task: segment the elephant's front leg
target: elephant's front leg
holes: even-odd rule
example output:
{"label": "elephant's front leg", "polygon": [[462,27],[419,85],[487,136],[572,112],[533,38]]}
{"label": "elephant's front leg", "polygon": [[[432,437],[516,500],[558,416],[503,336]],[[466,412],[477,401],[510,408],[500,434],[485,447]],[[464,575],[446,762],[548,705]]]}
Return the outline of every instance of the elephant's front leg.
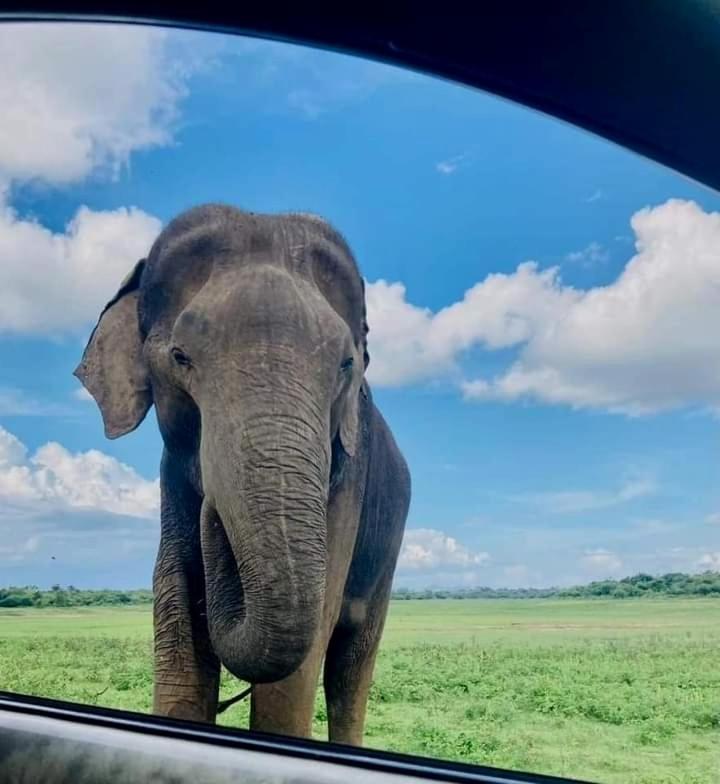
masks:
{"label": "elephant's front leg", "polygon": [[324,640],[319,640],[300,667],[291,675],[281,681],[265,684],[256,684],[253,688],[251,702],[250,729],[257,731],[270,732],[299,737],[311,737],[315,701],[324,649]]}
{"label": "elephant's front leg", "polygon": [[207,627],[203,568],[200,548],[199,519],[201,500],[167,451],[163,457],[161,469],[161,541],[153,579],[154,601],[154,646],[155,650],[153,711],[157,714],[190,720],[215,722],[219,684],[219,662],[211,647]]}
{"label": "elephant's front leg", "polygon": [[348,619],[341,620],[331,639],[325,660],[324,681],[327,705],[330,741],[353,745],[362,745],[368,699],[374,668],[387,612],[392,578],[390,573],[390,578],[378,595],[371,598],[370,602],[358,599],[348,602]]}

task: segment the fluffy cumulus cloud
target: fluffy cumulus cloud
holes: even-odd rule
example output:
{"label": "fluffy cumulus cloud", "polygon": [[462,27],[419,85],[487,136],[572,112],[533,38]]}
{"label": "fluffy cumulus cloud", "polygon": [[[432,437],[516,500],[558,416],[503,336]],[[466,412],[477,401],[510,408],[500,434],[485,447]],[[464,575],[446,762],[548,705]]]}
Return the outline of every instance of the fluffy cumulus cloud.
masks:
{"label": "fluffy cumulus cloud", "polygon": [[406,530],[398,563],[399,571],[467,570],[481,566],[489,560],[489,553],[473,551],[462,545],[454,538],[440,531],[433,529],[420,528]]}
{"label": "fluffy cumulus cloud", "polygon": [[131,517],[156,519],[159,511],[159,482],[146,480],[135,472],[132,468],[97,450],[73,454],[57,442],[49,442],[30,455],[25,445],[11,433],[0,427],[0,499],[4,503],[32,514],[36,512],[46,514],[54,509],[65,511],[72,509],[103,512]]}
{"label": "fluffy cumulus cloud", "polygon": [[62,233],[54,233],[34,220],[20,218],[12,208],[0,201],[0,332],[31,333],[55,333],[82,328],[94,319],[138,259],[145,255],[161,227],[158,219],[136,208],[122,208],[110,211],[94,211],[82,206]]}
{"label": "fluffy cumulus cloud", "polygon": [[97,450],[74,454],[57,443],[47,443],[31,454],[25,445],[11,433],[0,427],[0,571],[8,583],[45,585],[56,582],[98,586],[119,585],[129,587],[149,585],[158,541],[159,483],[142,478],[132,468]]}
{"label": "fluffy cumulus cloud", "polygon": [[14,184],[36,180],[57,185],[78,181],[94,173],[116,174],[135,151],[170,144],[189,75],[201,66],[190,44],[203,49],[205,41],[152,28],[116,25],[11,24],[0,27],[0,103],[4,108],[0,131],[0,332],[50,334],[87,327],[134,263],[144,254],[161,227],[157,219],[134,207],[99,212],[81,206],[63,232],[53,232],[34,219],[16,214],[8,202]]}
{"label": "fluffy cumulus cloud", "polygon": [[685,406],[717,407],[720,402],[720,365],[717,361],[717,335],[720,328],[720,213],[706,213],[694,202],[671,200],[662,205],[641,210],[632,217],[636,252],[617,279],[609,285],[582,291],[563,284],[558,267],[542,270],[533,262],[522,263],[513,274],[493,274],[467,291],[463,299],[436,313],[408,303],[403,285],[381,281],[369,285],[368,298],[372,380],[381,385],[400,385],[458,371],[458,360],[464,350],[477,345],[488,350],[517,347],[517,360],[496,377],[467,380],[461,385],[466,399],[511,401],[526,398],[583,408],[599,408],[635,416]]}
{"label": "fluffy cumulus cloud", "polygon": [[454,370],[459,353],[476,345],[482,345],[489,350],[507,348],[527,341],[559,310],[565,310],[576,293],[556,285],[558,270],[540,271],[535,263],[529,262],[520,265],[514,275],[492,274],[466,292],[463,299],[435,313],[426,308],[420,308],[406,301],[406,288],[400,283],[390,283],[380,280],[367,286],[368,321],[370,325],[369,343],[372,360],[369,371],[374,382],[384,386],[396,386],[434,377]]}
{"label": "fluffy cumulus cloud", "polygon": [[406,287],[400,283],[389,283],[384,280],[366,285],[366,301],[370,330],[368,341],[371,360],[367,375],[373,383],[384,386],[398,386],[429,378],[451,370],[453,365],[454,350],[445,351],[440,357],[431,356],[427,341],[433,322],[433,314],[429,309],[417,307],[406,301]]}
{"label": "fluffy cumulus cloud", "polygon": [[13,24],[0,27],[0,104],[4,108],[0,127],[0,181],[40,179],[54,184],[79,180],[98,167],[107,167],[112,171],[126,163],[132,151],[167,144],[170,140],[180,101],[185,92],[186,68],[171,53],[169,34],[162,30],[136,26],[104,25]]}

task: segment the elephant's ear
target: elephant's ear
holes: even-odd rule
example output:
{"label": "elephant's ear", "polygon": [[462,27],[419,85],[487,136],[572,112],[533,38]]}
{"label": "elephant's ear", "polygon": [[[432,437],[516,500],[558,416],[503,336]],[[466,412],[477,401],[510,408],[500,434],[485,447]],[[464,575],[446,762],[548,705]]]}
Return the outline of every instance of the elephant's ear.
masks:
{"label": "elephant's ear", "polygon": [[74,373],[97,402],[103,418],[105,434],[109,439],[114,439],[132,431],[141,423],[152,404],[152,395],[148,369],[143,356],[138,314],[138,288],[145,262],[142,258],[122,284],[116,295],[105,307],[85,349],[82,359]]}
{"label": "elephant's ear", "polygon": [[367,339],[367,335],[369,331],[369,327],[367,321],[367,312],[365,294],[365,280],[361,277],[363,299],[362,308],[362,324],[361,328],[362,334],[362,347],[364,366],[366,371],[369,364],[370,358],[368,351]]}
{"label": "elephant's ear", "polygon": [[361,337],[357,348],[362,360],[362,366],[358,367],[356,361],[351,386],[349,391],[340,425],[340,439],[344,450],[349,456],[354,456],[357,446],[359,427],[359,416],[360,394],[367,395],[366,391],[364,375],[369,363],[369,356],[367,348],[367,334],[369,330],[366,318],[365,287],[365,281],[361,278],[363,298],[362,309]]}
{"label": "elephant's ear", "polygon": [[356,356],[353,371],[353,376],[346,397],[340,421],[339,432],[340,441],[345,452],[351,457],[355,455],[358,443],[360,425],[359,420],[360,396],[364,380],[364,369],[359,364]]}

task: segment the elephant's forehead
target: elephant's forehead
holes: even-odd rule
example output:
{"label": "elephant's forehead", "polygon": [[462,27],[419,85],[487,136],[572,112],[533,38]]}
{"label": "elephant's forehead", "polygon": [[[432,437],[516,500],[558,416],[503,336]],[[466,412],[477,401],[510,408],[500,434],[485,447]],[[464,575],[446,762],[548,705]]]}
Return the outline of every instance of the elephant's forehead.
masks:
{"label": "elephant's forehead", "polygon": [[224,263],[245,264],[254,262],[253,255],[265,253],[275,256],[278,260],[288,258],[301,259],[298,251],[320,245],[332,248],[340,263],[348,261],[354,266],[354,261],[344,242],[324,220],[297,216],[252,216],[241,221],[216,221],[190,226],[179,232],[174,232],[164,239],[161,235],[149,260],[150,265],[159,273],[167,271],[176,274],[181,267],[197,266],[204,259],[220,260]]}
{"label": "elephant's forehead", "polygon": [[225,283],[233,289],[233,273],[255,265],[277,266],[312,284],[343,318],[354,327],[361,320],[357,312],[363,300],[362,282],[356,263],[344,239],[321,217],[310,214],[256,215],[235,210],[210,209],[192,212],[191,216],[174,220],[159,237],[148,258],[147,273],[143,279],[140,310],[143,331],[147,334],[158,319],[173,321],[218,273],[226,272]]}
{"label": "elephant's forehead", "polygon": [[164,243],[157,243],[148,261],[148,273],[145,279],[145,284],[166,286],[170,290],[202,286],[216,267],[230,271],[260,264],[277,265],[302,276],[331,278],[355,288],[352,284],[361,285],[361,278],[355,261],[346,245],[321,218],[294,216],[253,216],[252,220],[229,224],[225,222],[196,225],[172,236]]}

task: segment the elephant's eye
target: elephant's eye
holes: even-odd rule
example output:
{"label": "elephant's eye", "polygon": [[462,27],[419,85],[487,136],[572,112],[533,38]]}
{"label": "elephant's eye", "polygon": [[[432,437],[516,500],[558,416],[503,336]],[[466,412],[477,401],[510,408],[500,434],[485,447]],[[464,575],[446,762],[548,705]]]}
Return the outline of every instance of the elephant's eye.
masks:
{"label": "elephant's eye", "polygon": [[185,367],[189,367],[191,365],[191,361],[188,355],[178,348],[174,346],[171,350],[171,354],[173,359],[177,364]]}
{"label": "elephant's eye", "polygon": [[348,371],[352,369],[354,362],[353,357],[349,357],[343,361],[340,366],[342,371]]}

